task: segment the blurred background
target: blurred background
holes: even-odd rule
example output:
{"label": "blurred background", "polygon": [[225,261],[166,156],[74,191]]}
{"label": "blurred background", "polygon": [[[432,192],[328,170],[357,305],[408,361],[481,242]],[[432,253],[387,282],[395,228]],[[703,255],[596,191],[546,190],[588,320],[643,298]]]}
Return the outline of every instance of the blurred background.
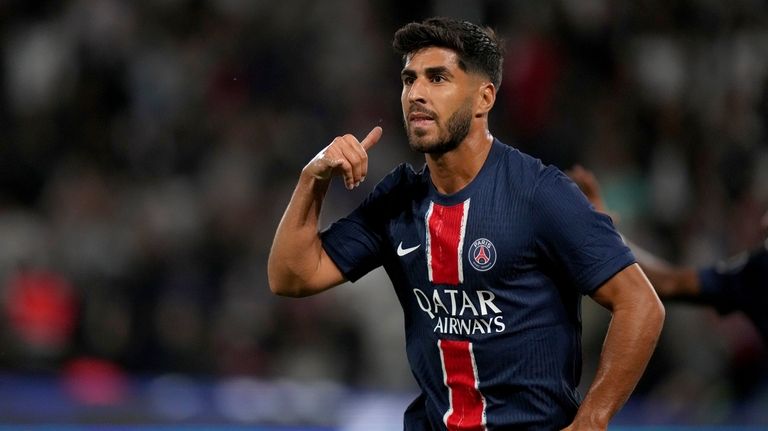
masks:
{"label": "blurred background", "polygon": [[[506,40],[505,75],[491,119],[491,132],[503,141],[565,170],[577,162],[595,170],[622,233],[671,262],[702,265],[760,245],[765,238],[758,221],[768,207],[768,6],[763,0],[640,0],[434,1],[92,0],[2,0],[0,10],[0,424],[66,423],[288,425],[334,429],[399,429],[403,410],[417,390],[405,360],[401,313],[387,277],[381,271],[317,297],[295,300],[274,297],[267,287],[266,262],[272,236],[303,165],[336,136],[349,132],[361,137],[377,123],[384,127],[384,137],[371,153],[370,181],[351,193],[335,182],[324,205],[324,226],[354,208],[381,177],[403,160],[420,168],[424,157],[409,151],[403,131],[399,101],[401,60],[391,50],[392,33],[405,23],[435,15],[463,18],[494,27]],[[742,315],[719,317],[713,309],[667,303],[667,323],[660,345],[639,387],[615,423],[627,425],[768,425],[768,355],[765,343]],[[584,300],[584,388],[591,382],[609,315]]]}

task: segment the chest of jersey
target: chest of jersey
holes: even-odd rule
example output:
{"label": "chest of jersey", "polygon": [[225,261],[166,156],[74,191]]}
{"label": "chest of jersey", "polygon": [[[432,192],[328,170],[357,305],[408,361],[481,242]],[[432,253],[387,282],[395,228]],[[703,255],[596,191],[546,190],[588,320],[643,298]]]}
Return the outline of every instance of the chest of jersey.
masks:
{"label": "chest of jersey", "polygon": [[474,197],[452,205],[446,205],[429,200],[415,204],[411,210],[400,215],[390,226],[388,233],[395,253],[393,265],[398,267],[411,286],[453,286],[471,290],[486,287],[499,286],[527,269],[533,258],[533,236],[527,216],[520,211],[505,211],[502,205],[495,205],[492,198]]}
{"label": "chest of jersey", "polygon": [[505,332],[519,318],[539,308],[542,298],[537,298],[545,291],[536,288],[536,283],[531,283],[530,275],[536,272],[534,238],[526,208],[520,205],[514,208],[492,193],[475,195],[457,203],[446,204],[427,199],[417,202],[393,220],[387,231],[389,242],[394,250],[386,267],[400,299],[408,321],[415,326],[421,326],[439,336],[485,336]]}

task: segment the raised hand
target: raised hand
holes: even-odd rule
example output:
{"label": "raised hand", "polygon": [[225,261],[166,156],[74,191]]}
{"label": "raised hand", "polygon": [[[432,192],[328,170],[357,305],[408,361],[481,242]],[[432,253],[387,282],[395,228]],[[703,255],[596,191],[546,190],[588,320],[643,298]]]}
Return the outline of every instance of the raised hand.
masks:
{"label": "raised hand", "polygon": [[368,167],[368,158],[367,153],[381,138],[383,131],[381,127],[375,126],[362,141],[358,141],[353,135],[349,134],[335,138],[331,143],[321,151],[305,166],[304,171],[316,178],[325,181],[330,180],[333,175],[342,175],[346,188],[350,190],[359,185],[366,178]]}

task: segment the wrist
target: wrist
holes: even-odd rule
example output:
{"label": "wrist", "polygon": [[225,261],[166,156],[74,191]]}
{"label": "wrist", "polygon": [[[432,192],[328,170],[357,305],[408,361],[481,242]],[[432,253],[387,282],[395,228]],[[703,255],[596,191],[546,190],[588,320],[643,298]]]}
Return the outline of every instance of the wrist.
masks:
{"label": "wrist", "polygon": [[573,421],[574,430],[606,430],[610,421],[610,415],[605,412],[597,411],[590,409],[585,409],[583,404]]}
{"label": "wrist", "polygon": [[322,178],[310,170],[305,168],[302,171],[299,177],[299,181],[297,187],[298,190],[302,190],[316,198],[323,199],[329,188],[331,178]]}
{"label": "wrist", "polygon": [[330,173],[324,174],[316,172],[316,171],[310,163],[303,168],[300,174],[300,182],[309,185],[326,185],[330,183],[331,177]]}

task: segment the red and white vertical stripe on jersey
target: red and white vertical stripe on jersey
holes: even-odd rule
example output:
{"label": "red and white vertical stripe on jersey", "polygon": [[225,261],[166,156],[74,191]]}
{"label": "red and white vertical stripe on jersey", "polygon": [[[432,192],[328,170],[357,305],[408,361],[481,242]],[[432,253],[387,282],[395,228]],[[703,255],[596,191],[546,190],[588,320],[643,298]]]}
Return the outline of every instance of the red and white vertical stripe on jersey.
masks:
{"label": "red and white vertical stripe on jersey", "polygon": [[436,284],[458,285],[463,282],[462,252],[470,200],[469,199],[459,204],[451,206],[444,206],[431,202],[425,217],[426,225],[426,246],[429,280]]}
{"label": "red and white vertical stripe on jersey", "polygon": [[438,347],[440,351],[444,381],[449,393],[449,408],[442,419],[449,431],[486,431],[486,400],[478,389],[479,383],[477,369],[473,352],[472,343],[464,341],[438,340]]}

